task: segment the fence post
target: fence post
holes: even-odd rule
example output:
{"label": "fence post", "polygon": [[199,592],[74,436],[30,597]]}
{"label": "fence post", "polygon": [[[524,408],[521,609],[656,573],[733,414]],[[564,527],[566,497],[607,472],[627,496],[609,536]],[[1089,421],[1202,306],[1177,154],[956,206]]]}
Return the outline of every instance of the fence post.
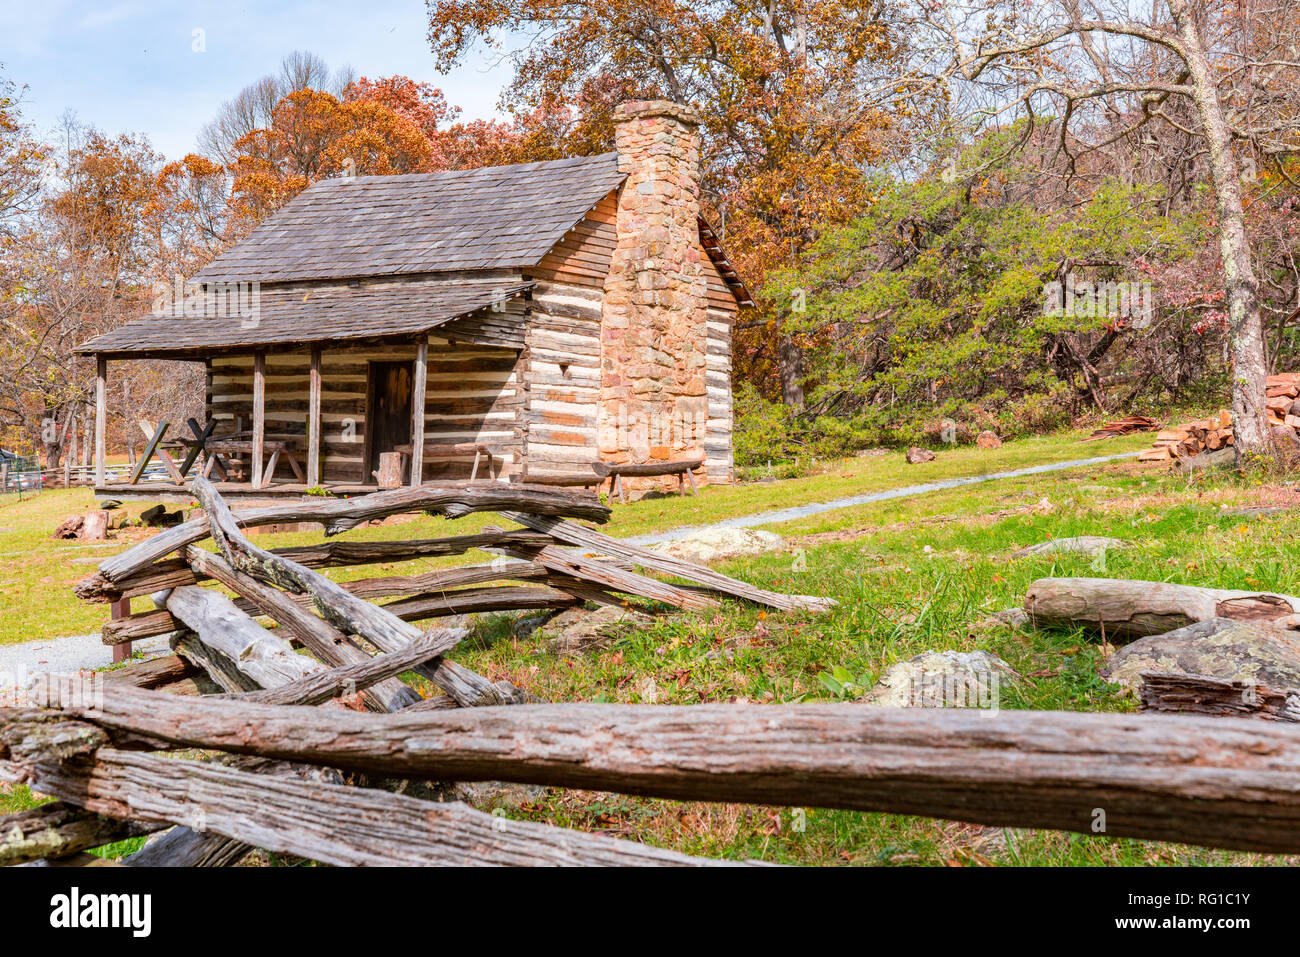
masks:
{"label": "fence post", "polygon": [[[130,597],[124,597],[110,604],[111,614],[111,620],[117,620],[130,616]],[[112,660],[114,664],[128,660],[132,653],[132,642],[127,642],[112,645]]]}

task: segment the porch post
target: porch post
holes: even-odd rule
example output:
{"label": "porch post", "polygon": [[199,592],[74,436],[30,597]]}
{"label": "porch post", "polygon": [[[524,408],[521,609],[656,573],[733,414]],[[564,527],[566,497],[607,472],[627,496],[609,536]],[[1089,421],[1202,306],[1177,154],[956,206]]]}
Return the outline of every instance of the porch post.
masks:
{"label": "porch post", "polygon": [[96,402],[95,421],[95,486],[101,486],[105,483],[106,465],[106,388],[107,359],[102,355],[96,354],[96,375],[95,398]]}
{"label": "porch post", "polygon": [[321,410],[321,348],[313,345],[310,355],[308,429],[308,441],[306,471],[306,482],[309,487],[320,486]]}
{"label": "porch post", "polygon": [[253,488],[261,489],[263,483],[262,479],[265,433],[265,353],[258,351],[254,358],[253,397],[253,415],[251,465],[251,483]]}
{"label": "porch post", "polygon": [[412,410],[411,469],[410,486],[419,486],[422,482],[422,474],[424,439],[428,338],[425,334],[418,342],[414,368],[412,388]]}

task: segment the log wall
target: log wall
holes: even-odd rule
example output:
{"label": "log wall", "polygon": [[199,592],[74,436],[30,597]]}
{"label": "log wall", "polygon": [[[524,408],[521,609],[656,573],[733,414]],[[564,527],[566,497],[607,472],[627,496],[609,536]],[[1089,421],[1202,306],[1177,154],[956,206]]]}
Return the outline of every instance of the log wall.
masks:
{"label": "log wall", "polygon": [[[619,450],[598,446],[598,406],[601,388],[601,317],[605,281],[617,239],[615,220],[617,209],[613,193],[600,202],[526,277],[539,282],[532,294],[532,314],[526,336],[527,350],[521,367],[527,393],[525,414],[526,452],[530,473],[559,474],[585,470],[590,462]],[[737,308],[735,298],[700,246],[700,256],[707,264],[707,368],[708,410],[706,434],[702,440],[706,455],[706,475],[709,482],[726,483],[733,481],[731,357],[731,331]]]}
{"label": "log wall", "polygon": [[[522,394],[516,369],[520,353],[514,349],[451,341],[439,335],[429,336],[425,418],[425,444],[432,445],[480,441],[503,449],[504,456],[496,461],[507,473],[518,468],[521,439]],[[368,363],[375,361],[414,361],[416,349],[414,342],[323,348],[321,360],[322,483],[330,484],[367,484],[364,468]],[[309,383],[310,349],[301,346],[298,351],[268,352],[266,359],[266,439],[295,439],[300,461],[305,459]],[[208,366],[207,411],[218,423],[216,434],[223,435],[251,427],[253,356],[213,357]],[[423,476],[425,480],[469,477],[473,456],[451,457],[426,455]],[[291,480],[288,464],[282,462],[276,477]]]}
{"label": "log wall", "polygon": [[525,359],[527,400],[525,453],[530,474],[560,474],[586,470],[597,457],[597,411],[601,385],[601,321],[604,284],[615,242],[615,205],[611,193],[564,237],[539,265],[525,274],[539,283],[532,291],[532,313],[528,329]]}

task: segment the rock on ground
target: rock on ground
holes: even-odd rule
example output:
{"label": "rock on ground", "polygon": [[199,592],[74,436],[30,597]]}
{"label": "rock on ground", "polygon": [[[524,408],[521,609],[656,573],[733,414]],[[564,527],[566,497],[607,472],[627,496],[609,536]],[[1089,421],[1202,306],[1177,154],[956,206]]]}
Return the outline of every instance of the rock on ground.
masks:
{"label": "rock on ground", "polygon": [[546,622],[540,629],[543,633],[551,636],[547,646],[549,651],[558,655],[587,653],[603,649],[627,631],[650,620],[645,614],[629,609],[610,606],[602,606],[593,611],[580,607],[568,609]]}
{"label": "rock on ground", "polygon": [[909,464],[918,464],[931,461],[935,459],[935,453],[929,450],[917,447],[913,447],[908,449],[905,456],[906,460]]}
{"label": "rock on ground", "polygon": [[1023,548],[1013,553],[1012,557],[1016,558],[1039,554],[1082,553],[1089,556],[1105,551],[1131,547],[1131,543],[1124,540],[1100,536],[1079,536],[1048,541]]}
{"label": "rock on ground", "polygon": [[997,628],[1021,628],[1029,625],[1031,621],[1029,614],[1021,607],[1013,607],[992,614],[976,623],[972,627],[977,630],[985,630]]}
{"label": "rock on ground", "polygon": [[650,545],[651,549],[681,559],[699,564],[728,558],[777,550],[785,547],[785,540],[777,533],[749,529],[724,527],[705,529],[681,539]]}
{"label": "rock on ground", "polygon": [[898,707],[990,707],[996,704],[1000,688],[1004,683],[1018,679],[1019,675],[997,656],[983,651],[964,652],[945,651],[941,652],[926,652],[890,667],[860,701],[868,705]]}
{"label": "rock on ground", "polygon": [[1141,638],[1116,651],[1106,662],[1110,679],[1135,690],[1142,684],[1141,673],[1146,670],[1210,676],[1226,679],[1251,681],[1280,688],[1300,688],[1300,634],[1272,626],[1214,618],[1161,634]]}
{"label": "rock on ground", "polygon": [[983,449],[995,449],[1002,446],[1002,441],[996,434],[991,431],[986,430],[980,432],[976,437],[976,442],[977,446]]}

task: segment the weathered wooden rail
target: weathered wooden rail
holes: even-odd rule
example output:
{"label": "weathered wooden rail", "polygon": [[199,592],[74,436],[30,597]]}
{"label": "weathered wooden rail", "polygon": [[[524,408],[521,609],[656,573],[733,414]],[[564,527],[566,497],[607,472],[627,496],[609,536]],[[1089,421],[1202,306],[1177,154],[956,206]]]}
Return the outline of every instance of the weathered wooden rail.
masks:
{"label": "weathered wooden rail", "polygon": [[[488,528],[473,534],[412,541],[330,541],[291,548],[263,549],[245,537],[246,527],[282,522],[320,522],[329,537],[391,515],[418,510],[452,518],[486,510],[529,519],[606,520],[610,510],[589,493],[524,485],[454,485],[396,489],[354,499],[288,504],[232,512],[206,478],[191,482],[204,514],[104,561],[75,591],[84,601],[113,603],[120,616],[104,627],[104,642],[115,645],[166,633],[176,654],[111,673],[99,687],[99,707],[125,693],[145,708],[206,697],[237,709],[296,706],[342,715],[357,709],[387,716],[432,717],[466,709],[530,703],[537,699],[507,682],[494,682],[447,658],[468,632],[459,626],[426,628],[411,622],[485,612],[578,607],[588,601],[618,605],[640,600],[645,610],[714,608],[723,594],[778,608],[823,610],[829,601],[770,593],[728,577],[645,551],[628,560],[616,540],[587,529],[581,552],[546,530]],[[514,822],[505,836],[494,820],[462,806],[431,804],[370,787],[345,787],[336,771],[252,755],[202,763],[137,753],[173,745],[146,732],[105,732],[73,707],[64,712],[9,711],[0,725],[0,773],[65,801],[57,809],[6,822],[12,840],[0,846],[0,863],[73,855],[101,843],[177,824],[124,862],[129,865],[229,865],[258,845],[331,863],[712,863],[617,840]],[[336,582],[319,570],[463,555],[476,549],[501,556],[490,563]],[[398,676],[418,673],[443,692],[425,700]],[[130,613],[129,602],[145,595],[155,607]],[[686,587],[651,577],[656,571],[693,583]],[[207,537],[217,545],[215,553],[200,546]]]}
{"label": "weathered wooden rail", "polygon": [[[771,593],[704,568],[613,539],[576,522],[608,514],[590,495],[525,486],[402,489],[354,500],[305,506],[335,534],[370,518],[417,508],[455,516],[494,508],[521,528],[416,542],[332,542],[289,549],[262,549],[243,534],[247,525],[280,520],[294,505],[233,513],[205,480],[192,483],[205,515],[106,561],[79,592],[91,602],[150,593],[157,608],[118,621],[105,640],[169,631],[175,655],[99,677],[40,685],[0,714],[0,779],[25,782],[58,803],[0,820],[0,865],[75,856],[106,843],[165,829],[123,864],[225,866],[258,847],[333,864],[713,864],[722,863],[555,827],[493,818],[466,806],[393,793],[393,782],[499,781],[602,790],[667,798],[918,814],[990,825],[1059,829],[1266,852],[1300,853],[1300,740],[1295,693],[1192,676],[1147,675],[1143,709],[1191,714],[1109,714],[878,708],[850,704],[650,706],[548,704],[507,682],[495,682],[450,659],[468,632],[461,626],[421,628],[412,621],[485,611],[639,601],[691,610],[737,598],[788,611],[826,609],[827,600]],[[505,556],[489,564],[336,582],[317,569],[467,553],[475,548]],[[419,673],[442,692],[424,699],[399,676]],[[1224,593],[1214,608],[1236,610],[1241,596]],[[1039,614],[1078,615],[1072,604],[1051,612],[1043,600]]]}

